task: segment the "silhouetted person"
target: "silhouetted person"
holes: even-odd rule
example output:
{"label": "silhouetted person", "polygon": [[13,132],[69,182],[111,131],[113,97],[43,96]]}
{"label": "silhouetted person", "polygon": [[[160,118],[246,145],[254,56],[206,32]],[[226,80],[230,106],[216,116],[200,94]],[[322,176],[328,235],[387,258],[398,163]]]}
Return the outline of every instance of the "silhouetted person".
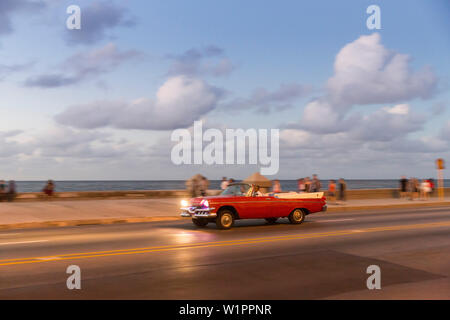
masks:
{"label": "silhouetted person", "polygon": [[1,180],[0,183],[0,201],[2,201],[6,200],[7,195],[6,192],[6,184],[4,180]]}
{"label": "silhouetted person", "polygon": [[327,194],[330,201],[331,202],[335,203],[336,201],[336,187],[335,180],[330,180],[328,187],[328,194]]}
{"label": "silhouetted person", "polygon": [[311,191],[309,192],[319,192],[321,188],[321,184],[319,179],[318,178],[316,174],[314,174],[311,183]]}
{"label": "silhouetted person", "polygon": [[52,180],[48,180],[45,186],[42,191],[45,194],[50,197],[51,196],[53,196],[54,192],[54,182]]}
{"label": "silhouetted person", "polygon": [[309,177],[306,177],[305,180],[305,192],[307,193],[311,192],[311,182]]}
{"label": "silhouetted person", "polygon": [[407,180],[405,176],[402,176],[400,180],[400,196],[401,198],[405,198],[407,196],[408,186],[408,178]]}
{"label": "silhouetted person", "polygon": [[339,181],[339,200],[344,201],[346,201],[346,190],[347,188],[345,180],[342,178],[340,178]]}
{"label": "silhouetted person", "polygon": [[202,177],[199,182],[199,189],[200,193],[202,196],[206,196],[207,195],[207,191],[209,186],[209,182],[206,177]]}
{"label": "silhouetted person", "polygon": [[16,186],[14,181],[10,179],[7,192],[7,198],[9,202],[13,201],[15,198],[17,193],[16,190]]}

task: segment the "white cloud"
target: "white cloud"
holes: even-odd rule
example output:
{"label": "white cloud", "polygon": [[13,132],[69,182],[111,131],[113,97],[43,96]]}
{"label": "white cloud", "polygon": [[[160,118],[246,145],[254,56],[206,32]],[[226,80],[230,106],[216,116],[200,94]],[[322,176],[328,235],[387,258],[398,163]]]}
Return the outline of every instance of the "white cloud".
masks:
{"label": "white cloud", "polygon": [[80,128],[88,128],[111,127],[123,129],[168,130],[190,126],[196,120],[215,108],[222,94],[221,90],[211,86],[199,79],[182,76],[177,76],[168,79],[158,90],[154,102],[146,98],[142,98],[131,102],[111,101],[100,101],[84,105],[70,107],[55,117],[56,121],[62,124]]}
{"label": "white cloud", "polygon": [[377,32],[367,36],[362,36],[353,42],[348,44],[342,48],[336,57],[334,67],[335,74],[328,80],[327,87],[331,99],[334,103],[346,105],[365,104],[393,103],[416,98],[430,98],[436,88],[437,80],[433,72],[426,66],[421,71],[413,72],[409,64],[410,57],[405,54],[396,53],[385,48],[381,43],[381,37]]}

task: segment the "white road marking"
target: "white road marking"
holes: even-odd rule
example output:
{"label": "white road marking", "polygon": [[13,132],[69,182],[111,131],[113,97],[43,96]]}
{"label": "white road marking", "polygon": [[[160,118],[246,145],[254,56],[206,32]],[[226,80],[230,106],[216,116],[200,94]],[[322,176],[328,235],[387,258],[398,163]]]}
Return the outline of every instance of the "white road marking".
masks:
{"label": "white road marking", "polygon": [[23,233],[0,233],[0,236],[4,236],[19,235]]}
{"label": "white road marking", "polygon": [[0,243],[0,245],[7,245],[22,244],[33,243],[46,242],[50,240],[35,240],[33,241],[26,241],[14,242],[10,242]]}
{"label": "white road marking", "polygon": [[362,230],[352,230],[352,232],[357,233],[365,232]]}
{"label": "white road marking", "polygon": [[37,260],[44,260],[42,261],[51,260],[57,260],[62,258],[55,256],[53,257],[49,257],[37,258]]}
{"label": "white road marking", "polygon": [[316,222],[338,222],[343,221],[356,220],[351,218],[350,218],[348,219],[341,219],[325,220],[319,220]]}

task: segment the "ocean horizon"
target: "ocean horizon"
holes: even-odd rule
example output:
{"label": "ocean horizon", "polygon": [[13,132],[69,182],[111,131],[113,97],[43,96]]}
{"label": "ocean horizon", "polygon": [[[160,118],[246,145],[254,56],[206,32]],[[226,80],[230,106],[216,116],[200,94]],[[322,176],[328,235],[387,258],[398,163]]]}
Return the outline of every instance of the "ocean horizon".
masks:
{"label": "ocean horizon", "polygon": [[[56,192],[87,191],[93,191],[148,190],[177,190],[186,189],[185,180],[54,180]],[[392,188],[398,188],[399,184],[399,179],[346,179],[347,189],[369,189]],[[47,181],[16,181],[17,192],[40,192]],[[297,190],[297,180],[280,180],[282,190],[289,191],[293,191]],[[220,189],[221,180],[210,180],[210,184],[209,189]],[[322,189],[327,189],[329,180],[321,179]],[[450,179],[444,179],[444,187],[450,186]]]}

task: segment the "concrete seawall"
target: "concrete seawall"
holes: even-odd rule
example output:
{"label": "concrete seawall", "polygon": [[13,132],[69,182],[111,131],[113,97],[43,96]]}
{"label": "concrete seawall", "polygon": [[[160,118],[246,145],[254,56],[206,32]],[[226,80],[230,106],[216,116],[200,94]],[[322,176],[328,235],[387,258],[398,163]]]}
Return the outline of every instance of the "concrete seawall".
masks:
{"label": "concrete seawall", "polygon": [[[186,198],[190,195],[184,190],[156,190],[134,191],[91,191],[57,192],[53,197],[48,197],[40,193],[19,193],[14,201],[43,201],[48,200],[52,201],[65,200],[73,200],[80,199],[84,200],[91,199],[140,199],[163,198]],[[374,199],[382,199],[397,198],[399,197],[399,193],[398,189],[360,189],[356,190],[347,190],[347,200]],[[221,192],[218,190],[209,190],[207,195],[216,195]],[[450,195],[450,188],[445,188],[445,194]],[[437,192],[436,191],[430,196],[437,197]]]}

